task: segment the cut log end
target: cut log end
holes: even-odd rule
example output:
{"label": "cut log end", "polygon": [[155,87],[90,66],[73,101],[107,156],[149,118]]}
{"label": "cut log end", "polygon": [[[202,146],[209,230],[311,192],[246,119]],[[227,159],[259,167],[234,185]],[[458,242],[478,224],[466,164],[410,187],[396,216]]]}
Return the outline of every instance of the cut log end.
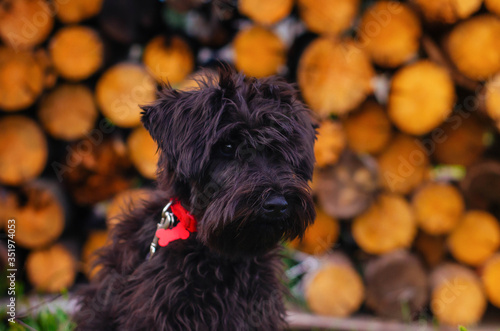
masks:
{"label": "cut log end", "polygon": [[418,139],[401,134],[393,138],[386,150],[379,155],[378,160],[379,171],[381,186],[387,190],[396,193],[407,194],[411,192],[425,180],[428,174],[429,159],[427,151],[423,148]]}
{"label": "cut log end", "polygon": [[299,85],[304,98],[311,108],[321,116],[326,117],[332,114],[344,114],[358,107],[373,90],[372,81],[374,70],[367,54],[351,40],[340,41],[336,39],[318,38],[307,47],[300,59],[297,73]]}
{"label": "cut log end", "polygon": [[0,182],[9,185],[20,185],[38,176],[44,169],[47,161],[48,153],[46,138],[38,124],[29,118],[22,116],[8,116],[0,119]]}
{"label": "cut log end", "polygon": [[347,150],[342,153],[342,154],[337,164],[333,167],[317,168],[315,172],[313,181],[318,202],[324,211],[329,215],[344,219],[348,219],[357,216],[368,208],[373,201],[377,189],[378,177],[376,165],[375,161],[367,156],[361,157]]}
{"label": "cut log end", "polygon": [[[396,67],[416,56],[419,49],[419,43],[422,32],[420,22],[416,14],[412,11],[410,7],[402,3],[394,1],[378,1],[364,12],[359,26],[358,33],[361,44],[376,64],[386,67]],[[382,17],[385,17],[390,14],[390,18],[382,24],[380,21]]]}
{"label": "cut log end", "polygon": [[324,0],[299,0],[298,5],[299,13],[302,20],[310,31],[321,34],[333,35],[335,36],[348,29],[352,24],[359,9],[360,4],[360,0],[338,0],[334,1]]}
{"label": "cut log end", "polygon": [[279,0],[275,1],[259,0],[238,0],[238,8],[239,12],[247,16],[256,22],[260,24],[267,25],[273,24],[278,22],[284,18],[289,15],[293,7],[294,1],[292,0]]}
{"label": "cut log end", "polygon": [[169,82],[171,84],[175,84],[180,82],[185,79],[188,74],[193,70],[194,64],[194,58],[191,50],[186,42],[180,38],[175,36],[170,39],[168,43],[165,37],[161,36],[157,36],[150,41],[145,47],[143,55],[143,61],[150,72],[156,79],[158,82],[163,83]]}
{"label": "cut log end", "polygon": [[2,2],[0,9],[0,37],[4,43],[13,49],[17,50],[24,49],[30,49],[46,40],[52,29],[54,24],[54,16],[50,5],[47,1],[25,0],[7,0]]}
{"label": "cut log end", "polygon": [[482,264],[496,252],[500,247],[500,225],[497,219],[488,212],[476,210],[466,212],[458,225],[450,234],[448,238],[448,244],[451,254],[460,262],[474,266],[478,266]]}
{"label": "cut log end", "polygon": [[392,82],[388,105],[388,112],[389,116],[395,125],[402,131],[409,134],[420,135],[427,133],[441,124],[448,116],[452,111],[455,100],[455,90],[453,82],[448,72],[443,68],[427,60],[423,60],[407,66],[398,71],[394,76]]}
{"label": "cut log end", "polygon": [[450,121],[445,123],[436,131],[436,135],[438,143],[435,144],[435,149],[433,156],[439,163],[455,165],[459,165],[470,166],[480,159],[487,147],[484,138],[488,131],[488,127],[476,115],[469,115],[467,119],[459,116],[454,116],[450,117]]}
{"label": "cut log end", "polygon": [[16,241],[19,246],[30,249],[41,248],[55,241],[61,234],[65,225],[65,216],[63,206],[50,189],[42,185],[30,184],[22,189],[21,193],[21,197],[17,199],[15,207],[13,209],[12,215],[16,222]]}
{"label": "cut log end", "polygon": [[51,57],[55,68],[61,76],[69,80],[76,81],[86,79],[96,72],[102,66],[104,54],[103,44],[97,32],[88,27],[80,26],[70,26],[60,29],[52,38],[49,47]]}
{"label": "cut log end", "polygon": [[105,116],[118,126],[123,127],[134,127],[140,125],[141,111],[140,105],[145,105],[153,102],[156,98],[156,82],[142,65],[127,63],[120,63],[107,70],[99,79],[96,86],[96,99],[99,107]]}
{"label": "cut log end", "polygon": [[234,41],[234,62],[237,69],[242,71],[247,75],[259,78],[276,74],[286,62],[286,51],[284,43],[272,31],[262,27],[257,26],[253,26],[238,33]]}
{"label": "cut log end", "polygon": [[90,18],[98,14],[102,6],[103,0],[73,0],[69,1],[56,1],[56,12],[58,17],[60,21],[66,24],[77,23]]}
{"label": "cut log end", "polygon": [[28,256],[26,262],[26,273],[31,284],[39,291],[43,292],[56,293],[68,288],[73,285],[76,275],[76,261],[69,251],[63,245],[57,244],[48,248],[31,252]]}
{"label": "cut log end", "polygon": [[42,92],[44,87],[44,75],[43,68],[37,60],[34,54],[28,51],[21,51],[17,52],[12,49],[4,47],[0,47],[0,109],[7,111],[19,111],[33,104]]}
{"label": "cut log end", "polygon": [[315,272],[306,276],[305,281],[305,298],[307,303],[312,311],[318,314],[340,317],[346,317],[358,310],[362,303],[364,298],[364,287],[361,278],[346,258],[341,259],[333,259],[325,261],[321,267]]}
{"label": "cut log end", "polygon": [[390,252],[398,249],[410,247],[416,234],[416,223],[414,219],[413,211],[408,203],[403,197],[393,194],[382,194],[366,212],[355,218],[352,227],[352,234],[357,244],[365,251],[371,254],[381,254]]}
{"label": "cut log end", "polygon": [[445,264],[434,270],[430,277],[431,287],[432,289],[430,306],[433,313],[440,322],[451,326],[475,324],[481,320],[486,308],[486,300],[481,283],[477,276],[470,270],[458,264]]}
{"label": "cut log end", "polygon": [[455,26],[448,37],[447,44],[447,50],[451,59],[457,68],[465,75],[472,79],[478,80],[482,80],[486,79],[500,71],[500,44],[497,39],[500,34],[500,18],[487,14],[474,17]]}
{"label": "cut log end", "polygon": [[412,205],[415,212],[417,222],[422,229],[429,234],[434,235],[446,234],[455,228],[462,216],[465,208],[464,200],[460,192],[452,185],[444,183],[430,183],[421,187],[412,199]]}
{"label": "cut log end", "polygon": [[41,122],[49,134],[56,138],[69,141],[81,138],[93,128],[98,115],[96,107],[92,93],[90,89],[83,85],[66,85],[60,85],[45,97],[40,104],[38,114]]}
{"label": "cut log end", "polygon": [[379,104],[373,101],[367,101],[362,105],[358,111],[350,113],[346,120],[344,122],[344,126],[349,147],[359,153],[367,153],[376,154],[382,151],[389,142],[392,135],[392,131],[391,124],[385,111]]}
{"label": "cut log end", "polygon": [[[369,262],[364,272],[366,287],[366,304],[379,315],[384,317],[395,318],[401,320],[406,320],[418,314],[427,302],[428,297],[427,290],[428,292],[427,276],[419,260],[414,256],[405,251],[397,251],[377,258]],[[403,307],[407,307],[408,311],[405,313]]]}
{"label": "cut log end", "polygon": [[464,19],[470,16],[480,8],[483,0],[442,0],[438,1],[428,0],[414,0],[420,8],[426,19],[432,22],[438,22],[450,24],[457,22],[459,20]]}

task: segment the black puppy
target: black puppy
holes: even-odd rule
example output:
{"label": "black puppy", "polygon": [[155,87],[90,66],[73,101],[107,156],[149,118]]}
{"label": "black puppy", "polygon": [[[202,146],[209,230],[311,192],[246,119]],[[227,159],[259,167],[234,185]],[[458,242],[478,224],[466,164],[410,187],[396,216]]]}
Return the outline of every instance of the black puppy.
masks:
{"label": "black puppy", "polygon": [[126,214],[112,232],[111,244],[103,249],[97,262],[102,266],[91,285],[83,291],[76,319],[79,330],[277,330],[285,327],[285,311],[282,299],[285,292],[280,280],[281,266],[278,247],[280,241],[300,236],[316,216],[308,183],[312,175],[314,160],[313,146],[316,132],[310,113],[297,98],[296,89],[278,78],[250,79],[223,67],[217,76],[199,82],[200,87],[189,91],[180,91],[164,88],[155,104],[143,107],[143,123],[159,146],[158,191],[145,207]]}

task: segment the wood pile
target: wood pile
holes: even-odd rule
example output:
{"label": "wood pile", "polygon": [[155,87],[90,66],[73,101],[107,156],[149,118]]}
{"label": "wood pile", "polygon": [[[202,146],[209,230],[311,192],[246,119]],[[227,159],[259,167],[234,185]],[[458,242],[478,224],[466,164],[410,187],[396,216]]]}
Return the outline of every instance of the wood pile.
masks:
{"label": "wood pile", "polygon": [[312,183],[318,218],[301,239],[286,243],[291,289],[300,303],[315,314],[342,317],[370,314],[406,322],[425,320],[451,325],[481,323],[500,312],[500,2],[496,0],[409,0],[405,1],[315,0],[168,1],[146,0],[140,2],[114,0],[2,0],[0,6],[0,224],[6,232],[6,219],[15,218],[20,279],[28,284],[27,291],[58,292],[92,276],[93,253],[106,243],[108,234],[124,210],[141,204],[150,195],[156,175],[157,147],[140,123],[140,105],[154,101],[156,91],[165,81],[179,89],[197,88],[192,79],[204,79],[197,70],[202,67],[214,69],[222,61],[251,76],[262,77],[277,74],[298,85],[303,99],[321,124],[315,150],[317,164]]}

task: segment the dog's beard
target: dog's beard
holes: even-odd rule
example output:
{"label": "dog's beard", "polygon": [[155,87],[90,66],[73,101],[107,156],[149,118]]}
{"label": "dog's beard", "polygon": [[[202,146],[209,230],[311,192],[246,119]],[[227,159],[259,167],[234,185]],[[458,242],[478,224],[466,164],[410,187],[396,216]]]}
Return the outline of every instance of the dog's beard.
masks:
{"label": "dog's beard", "polygon": [[[282,240],[290,240],[302,235],[308,225],[314,221],[315,213],[311,193],[306,181],[292,175],[286,175],[286,171],[275,174],[273,183],[278,181],[283,184],[278,187],[270,185],[269,176],[264,178],[258,173],[248,176],[237,172],[232,180],[226,180],[222,183],[214,184],[213,179],[210,183],[213,187],[192,199],[194,207],[203,206],[199,211],[199,221],[198,238],[210,248],[222,254],[230,256],[248,256],[262,254],[272,249]],[[273,193],[281,193],[288,203],[288,211],[280,217],[268,217],[262,207],[266,199]]]}

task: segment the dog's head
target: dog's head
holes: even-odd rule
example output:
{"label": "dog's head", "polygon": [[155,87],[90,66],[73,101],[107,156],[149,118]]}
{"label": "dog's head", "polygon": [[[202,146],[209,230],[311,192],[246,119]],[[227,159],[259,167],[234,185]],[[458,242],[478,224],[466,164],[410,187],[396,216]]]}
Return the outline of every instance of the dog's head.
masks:
{"label": "dog's head", "polygon": [[259,254],[272,248],[282,239],[292,239],[301,235],[315,217],[314,207],[308,182],[312,176],[314,161],[313,147],[316,133],[310,112],[297,98],[296,89],[279,78],[249,79],[226,68],[222,68],[218,77],[209,77],[199,83],[199,88],[187,91],[179,91],[167,87],[162,90],[157,101],[152,105],[144,107],[142,121],[159,147],[158,181],[160,188],[168,190],[182,202],[198,220],[198,238],[211,248],[226,254]]}

